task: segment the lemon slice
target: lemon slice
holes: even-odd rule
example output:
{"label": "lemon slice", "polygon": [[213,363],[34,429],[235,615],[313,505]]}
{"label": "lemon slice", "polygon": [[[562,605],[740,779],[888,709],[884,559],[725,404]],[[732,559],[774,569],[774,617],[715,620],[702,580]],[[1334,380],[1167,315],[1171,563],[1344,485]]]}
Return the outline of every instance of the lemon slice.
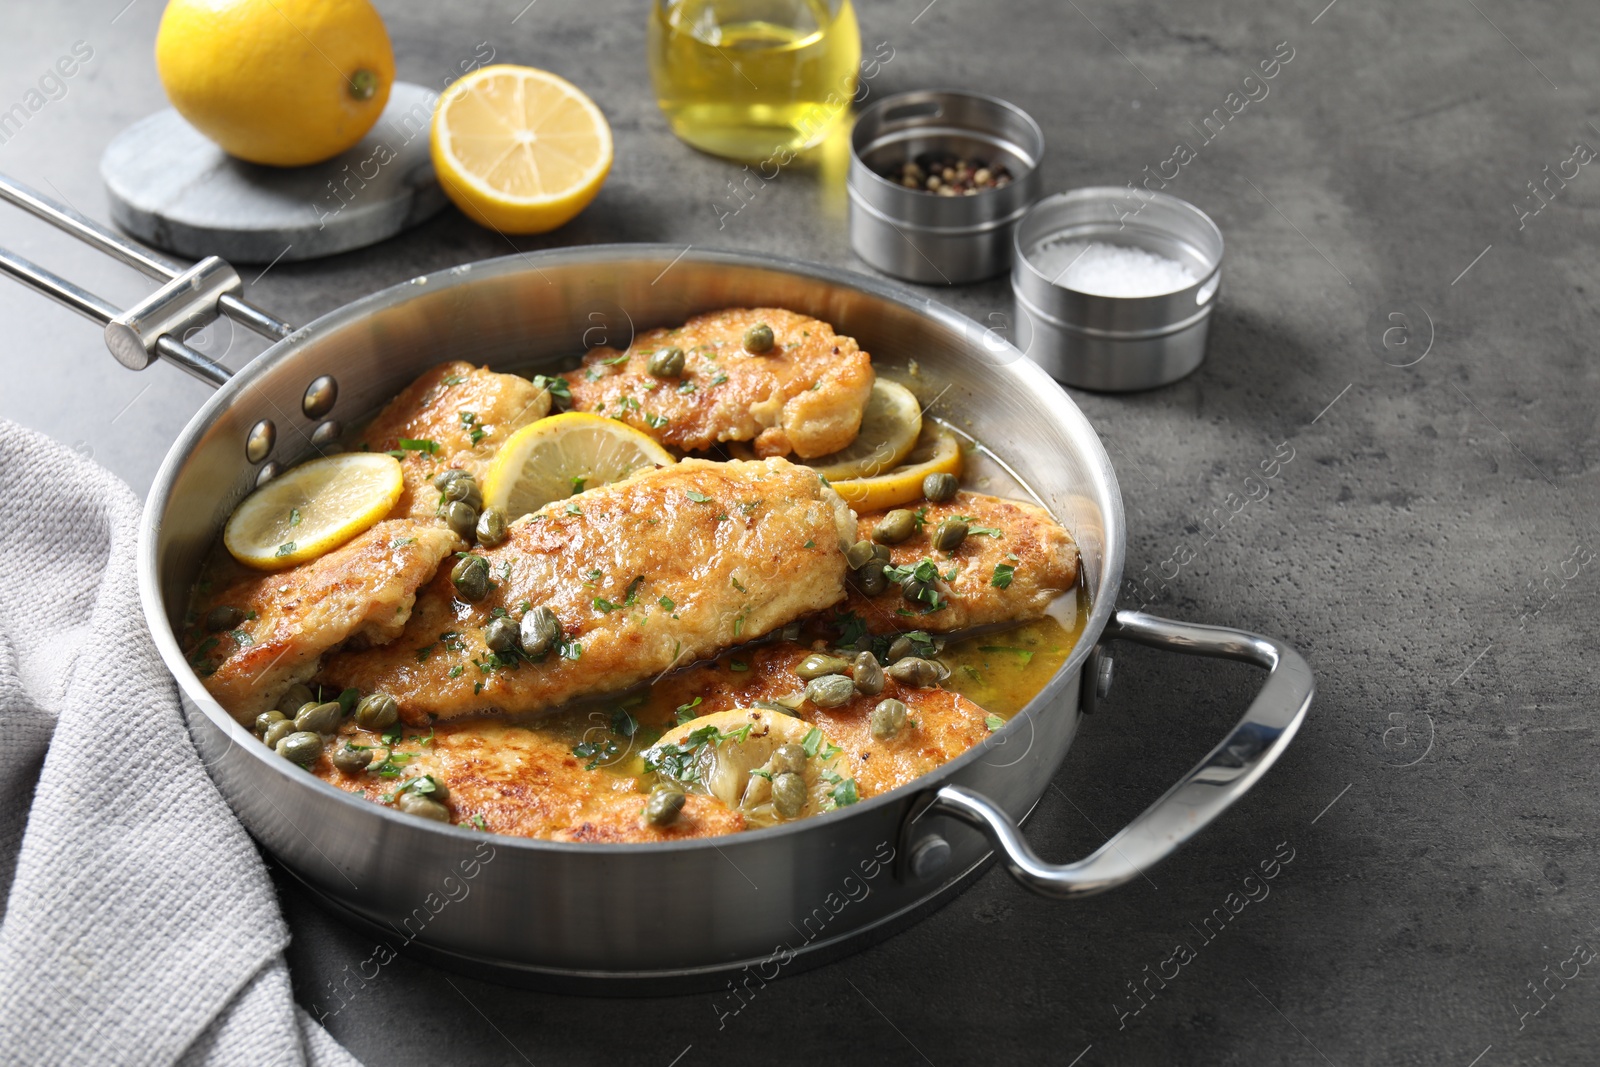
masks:
{"label": "lemon slice", "polygon": [[660,766],[670,751],[676,750],[676,759],[667,760],[665,765],[685,771],[677,779],[687,791],[711,795],[760,825],[781,819],[772,805],[771,776],[778,770],[773,764],[774,753],[781,745],[792,744],[811,749],[800,772],[806,786],[806,803],[794,819],[824,811],[833,785],[824,774],[838,777],[835,768],[839,753],[813,724],[778,711],[757,708],[728,710],[695,718],[670,730],[644,754],[647,761]]}
{"label": "lemon slice", "polygon": [[612,133],[603,114],[589,97],[561,77],[533,68],[501,64],[481,68],[457,80],[440,98],[433,116],[431,152],[436,174],[446,195],[473,220],[504,233],[544,233],[567,223],[594,199],[609,172],[613,157]]}
{"label": "lemon slice", "polygon": [[224,546],[240,562],[257,570],[280,570],[326,554],[371,527],[388,513],[399,498],[404,486],[401,463],[387,454],[346,453],[313,460],[293,468],[250,494],[238,505],[224,529]]}
{"label": "lemon slice", "polygon": [[[804,465],[813,469],[831,481],[868,477],[880,474],[900,464],[916,445],[922,426],[921,406],[914,394],[906,387],[880,377],[876,379],[865,409],[857,437],[849,446],[835,453],[805,461]],[[738,459],[748,460],[757,458],[747,441],[729,444],[729,454]]]}
{"label": "lemon slice", "polygon": [[829,479],[834,489],[857,511],[871,511],[898,506],[921,498],[923,478],[932,473],[949,473],[959,476],[963,467],[959,440],[953,432],[932,420],[926,420],[916,445],[900,465],[878,476],[836,481]]}
{"label": "lemon slice", "polygon": [[485,506],[500,507],[513,519],[582,491],[620,480],[644,468],[674,464],[674,456],[649,436],[617,420],[582,412],[569,412],[530,423],[511,436],[495,456],[484,479]]}

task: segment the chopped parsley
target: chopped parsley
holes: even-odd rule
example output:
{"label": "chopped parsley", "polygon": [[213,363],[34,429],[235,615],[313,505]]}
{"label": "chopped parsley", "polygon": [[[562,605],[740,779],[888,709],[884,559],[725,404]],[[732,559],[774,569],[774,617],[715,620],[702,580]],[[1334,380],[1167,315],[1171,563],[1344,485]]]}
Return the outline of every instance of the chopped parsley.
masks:
{"label": "chopped parsley", "polygon": [[390,543],[390,548],[395,549],[415,543],[415,538],[395,538]]}
{"label": "chopped parsley", "polygon": [[1003,537],[1003,531],[997,528],[978,525],[978,519],[973,516],[953,516],[958,521],[968,523],[968,536],[989,536],[999,538]]}
{"label": "chopped parsley", "polygon": [[696,392],[696,387],[693,381],[685,380],[680,382],[677,388],[677,392],[681,394],[691,394]]}
{"label": "chopped parsley", "polygon": [[406,452],[420,452],[435,456],[440,450],[440,446],[434,441],[430,439],[417,439],[399,438],[397,449],[390,450],[388,454],[398,459],[403,459]]}
{"label": "chopped parsley", "polygon": [[645,423],[652,428],[660,428],[669,424],[670,420],[669,418],[651,413],[645,413],[644,418]]}
{"label": "chopped parsley", "polygon": [[608,614],[618,609],[619,606],[604,598],[596,596],[592,601],[592,606],[600,612]]}
{"label": "chopped parsley", "polygon": [[602,359],[597,361],[600,365],[613,366],[626,362],[629,358],[629,352],[624,352],[616,356],[606,359]]}
{"label": "chopped parsley", "polygon": [[581,658],[583,649],[581,643],[575,640],[563,639],[558,646],[559,656],[570,661],[575,661]]}
{"label": "chopped parsley", "polygon": [[616,402],[618,406],[624,410],[639,410],[640,406],[637,400],[628,396],[621,396]]}
{"label": "chopped parsley", "polygon": [[537,388],[543,388],[550,393],[555,407],[563,411],[570,408],[573,400],[569,384],[564,378],[540,374],[533,377],[532,384]]}
{"label": "chopped parsley", "polygon": [[691,702],[680,705],[676,708],[675,715],[677,724],[681,725],[696,718],[692,710],[702,703],[702,697],[696,696]]}
{"label": "chopped parsley", "polygon": [[991,714],[985,717],[985,724],[990,732],[995,732],[1001,729],[1005,725],[1005,721],[998,716]]}
{"label": "chopped parsley", "polygon": [[296,543],[291,541],[280,544],[276,549],[275,556],[281,558],[292,554],[296,549]]}
{"label": "chopped parsley", "polygon": [[452,374],[447,376],[443,379],[443,383],[448,386],[462,384],[466,379],[459,375]]}
{"label": "chopped parsley", "polygon": [[991,585],[996,588],[1004,589],[1009,587],[1014,577],[1015,569],[1013,565],[1005,563],[996,564],[991,580]]}
{"label": "chopped parsley", "polygon": [[1032,650],[1011,646],[990,645],[992,646],[980,646],[979,651],[986,653],[1009,653],[1016,654],[1022,657],[1022,665],[1027,666],[1035,654]]}
{"label": "chopped parsley", "polygon": [[702,504],[712,502],[713,498],[705,494],[693,489],[686,490],[687,497],[693,502]]}
{"label": "chopped parsley", "polygon": [[300,511],[296,508],[292,508],[290,513],[289,524],[291,527],[299,525],[302,521]]}
{"label": "chopped parsley", "polygon": [[587,479],[585,476],[575,475],[570,478],[571,492],[569,495],[577,495],[585,490]]}
{"label": "chopped parsley", "polygon": [[719,372],[712,380],[711,384],[714,386],[724,384],[729,380],[727,374]]}
{"label": "chopped parsley", "polygon": [[633,578],[633,579],[626,588],[623,606],[631,606],[636,602],[638,589],[644,580],[644,575],[640,575]]}
{"label": "chopped parsley", "polygon": [[582,513],[581,508],[576,504],[569,503],[565,510],[568,515],[581,515]]}
{"label": "chopped parsley", "polygon": [[917,509],[913,512],[913,532],[920,532],[926,524],[927,518],[928,508],[925,506]]}
{"label": "chopped parsley", "polygon": [[675,608],[675,601],[664,595],[658,599],[658,605],[666,610],[671,611]]}
{"label": "chopped parsley", "polygon": [[737,577],[731,577],[731,582],[736,589],[742,593],[745,593],[749,591],[738,581]]}

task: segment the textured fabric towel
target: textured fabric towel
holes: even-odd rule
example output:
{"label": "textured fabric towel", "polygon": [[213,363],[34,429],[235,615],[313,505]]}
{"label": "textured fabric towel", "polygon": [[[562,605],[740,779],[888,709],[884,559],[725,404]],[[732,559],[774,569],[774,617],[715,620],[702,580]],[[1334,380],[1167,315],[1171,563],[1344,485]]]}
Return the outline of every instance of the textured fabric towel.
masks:
{"label": "textured fabric towel", "polygon": [[293,1002],[283,952],[289,938],[267,872],[253,844],[207,776],[180,716],[176,692],[143,622],[136,581],[137,498],[111,474],[37,433],[0,420],[0,652],[0,1042],[0,1064],[275,1064],[353,1065],[357,1062]]}

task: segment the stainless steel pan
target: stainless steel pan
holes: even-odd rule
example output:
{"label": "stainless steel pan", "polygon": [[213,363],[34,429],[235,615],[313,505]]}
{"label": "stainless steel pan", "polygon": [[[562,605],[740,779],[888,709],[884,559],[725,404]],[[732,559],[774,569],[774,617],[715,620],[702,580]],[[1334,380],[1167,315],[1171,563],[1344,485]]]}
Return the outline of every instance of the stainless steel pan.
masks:
{"label": "stainless steel pan", "polygon": [[[175,442],[151,488],[138,552],[146,621],[179,688],[193,739],[220,790],[258,841],[311,888],[384,933],[390,951],[411,945],[448,962],[570,989],[688,988],[742,969],[732,982],[759,982],[865,943],[952,891],[996,853],[1023,884],[1044,895],[1073,898],[1113,888],[1160,861],[1244,794],[1287,747],[1309,706],[1314,684],[1304,659],[1279,641],[1238,630],[1186,624],[1113,609],[1124,555],[1124,513],[1114,473],[1094,430],[1063,390],[1017,351],[942,305],[866,277],[770,257],[645,245],[600,246],[504,257],[418,278],[364,298],[296,330],[239,300],[238,276],[214,258],[186,270],[3,178],[0,195],[167,282],[152,298],[126,314],[17,257],[0,251],[0,268],[105,325],[113,353],[132,367],[163,357],[220,386]],[[1077,538],[1093,608],[1083,638],[1045,690],[989,741],[904,789],[799,823],[721,838],[654,845],[567,844],[494,836],[409,817],[335,789],[271,753],[210,697],[185,661],[174,634],[200,563],[238,499],[278,468],[305,457],[345,423],[369,415],[425,368],[449,357],[520,369],[552,364],[579,351],[597,326],[613,331],[677,323],[699,311],[735,305],[779,305],[829,321],[888,367],[919,361],[927,380],[948,387],[961,423],[1004,459]],[[1018,827],[1046,788],[1110,672],[1104,648],[1115,639],[1254,664],[1268,673],[1261,691],[1224,739],[1161,798],[1089,857],[1051,865],[1034,854]],[[233,376],[174,339],[221,312],[276,339],[268,350]]]}

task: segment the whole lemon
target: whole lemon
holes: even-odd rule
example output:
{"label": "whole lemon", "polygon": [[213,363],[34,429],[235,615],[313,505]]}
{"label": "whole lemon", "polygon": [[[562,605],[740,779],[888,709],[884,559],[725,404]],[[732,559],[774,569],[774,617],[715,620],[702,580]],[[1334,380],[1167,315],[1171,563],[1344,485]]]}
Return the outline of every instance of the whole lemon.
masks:
{"label": "whole lemon", "polygon": [[189,122],[228,153],[245,161],[277,166],[295,166],[321,162],[355,145],[379,119],[394,81],[394,52],[380,16],[367,0],[171,0],[163,15],[155,44],[158,73],[174,108]]}

